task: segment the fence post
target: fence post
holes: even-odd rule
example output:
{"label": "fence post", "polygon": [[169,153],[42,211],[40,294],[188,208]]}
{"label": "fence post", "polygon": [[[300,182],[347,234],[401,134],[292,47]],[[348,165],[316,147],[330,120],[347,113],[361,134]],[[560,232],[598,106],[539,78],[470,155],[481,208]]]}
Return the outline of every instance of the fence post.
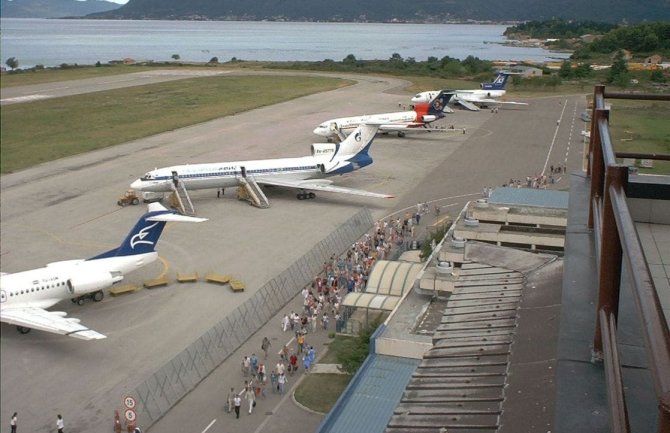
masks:
{"label": "fence post", "polygon": [[620,289],[622,254],[622,248],[615,217],[611,195],[611,189],[623,190],[628,180],[628,167],[621,165],[607,166],[602,211],[602,232],[601,236],[602,242],[600,250],[600,263],[598,293],[598,302],[596,310],[596,325],[594,338],[592,360],[600,362],[603,358],[603,346],[599,312],[602,308],[614,316],[615,321],[618,321],[618,312]]}
{"label": "fence post", "polygon": [[590,142],[590,159],[591,185],[589,205],[588,229],[593,229],[594,225],[594,215],[593,202],[596,197],[603,197],[604,193],[604,179],[606,172],[605,162],[602,145],[602,139],[598,125],[600,119],[609,119],[609,110],[603,109],[595,109],[592,121],[592,130]]}

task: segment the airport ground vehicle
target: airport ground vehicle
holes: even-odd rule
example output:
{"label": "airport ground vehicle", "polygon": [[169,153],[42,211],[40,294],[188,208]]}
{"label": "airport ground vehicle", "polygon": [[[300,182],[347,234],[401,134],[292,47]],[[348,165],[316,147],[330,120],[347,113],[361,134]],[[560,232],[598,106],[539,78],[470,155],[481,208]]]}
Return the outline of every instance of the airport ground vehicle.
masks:
{"label": "airport ground vehicle", "polygon": [[135,205],[139,204],[140,200],[139,197],[134,189],[129,189],[118,199],[117,204],[120,206]]}

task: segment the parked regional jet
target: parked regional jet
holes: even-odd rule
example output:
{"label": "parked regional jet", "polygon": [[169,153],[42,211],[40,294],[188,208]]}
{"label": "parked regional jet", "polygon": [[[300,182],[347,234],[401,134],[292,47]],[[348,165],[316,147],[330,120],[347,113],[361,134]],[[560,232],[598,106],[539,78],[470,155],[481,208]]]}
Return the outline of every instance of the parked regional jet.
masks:
{"label": "parked regional jet", "polygon": [[20,332],[25,334],[34,329],[50,332],[87,340],[105,338],[105,336],[84,326],[75,318],[67,318],[65,312],[55,311],[47,311],[46,309],[65,299],[79,300],[83,296],[91,295],[96,302],[102,300],[104,296],[103,290],[122,280],[126,274],[154,262],[158,256],[154,248],[167,221],[177,221],[201,222],[205,219],[180,215],[168,210],[159,203],[150,203],[148,207],[148,212],[142,216],[119,247],[91,258],[83,260],[71,260],[48,263],[46,267],[10,274],[4,273],[0,275],[1,302],[0,321],[15,325]]}
{"label": "parked regional jet", "polygon": [[[480,83],[480,89],[464,90],[453,90],[454,95],[451,101],[456,104],[459,104],[465,108],[472,111],[479,111],[481,106],[498,105],[528,105],[527,103],[507,101],[503,101],[499,99],[504,96],[506,92],[504,89],[510,74],[501,72],[496,77],[492,83]],[[410,100],[414,103],[424,103],[437,95],[441,91],[426,91],[416,95]]]}
{"label": "parked regional jet", "polygon": [[177,185],[188,190],[235,187],[245,185],[267,185],[300,189],[297,198],[301,200],[314,198],[315,194],[305,190],[310,190],[352,194],[380,198],[392,198],[392,195],[382,194],[332,185],[332,181],[324,178],[350,172],[371,164],[373,160],[368,153],[379,125],[366,124],[360,126],[342,142],[338,144],[326,143],[316,143],[311,145],[311,155],[306,157],[183,165],[154,169],[132,183],[131,187],[137,190],[153,192],[168,192],[176,190]]}
{"label": "parked regional jet", "polygon": [[318,135],[331,139],[337,137],[344,139],[343,134],[356,128],[360,125],[369,122],[379,123],[379,132],[397,132],[400,137],[404,136],[406,131],[431,131],[427,125],[445,116],[443,111],[453,94],[443,90],[443,92],[437,92],[421,103],[415,105],[414,110],[408,111],[330,119],[320,124],[313,132]]}

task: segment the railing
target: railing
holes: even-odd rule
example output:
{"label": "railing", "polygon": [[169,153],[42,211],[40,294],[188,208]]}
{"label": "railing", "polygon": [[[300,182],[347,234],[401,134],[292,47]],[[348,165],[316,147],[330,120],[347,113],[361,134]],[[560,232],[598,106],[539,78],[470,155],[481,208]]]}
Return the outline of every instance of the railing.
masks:
{"label": "railing", "polygon": [[[670,101],[670,95],[654,95],[606,93],[604,86],[595,86],[589,152],[589,165],[587,173],[591,178],[590,210],[588,224],[595,234],[598,262],[598,300],[593,355],[594,360],[603,360],[606,379],[611,432],[631,432],[629,422],[616,335],[622,270],[622,263],[624,258],[630,272],[632,291],[641,325],[646,351],[658,404],[658,433],[670,433],[670,335],[656,290],[627,204],[626,189],[628,182],[628,167],[617,163],[609,130],[609,111],[605,107],[605,98],[620,99],[660,100]],[[667,155],[641,155],[648,159],[668,159]]]}
{"label": "railing", "polygon": [[311,283],[314,276],[318,274],[324,261],[332,254],[346,251],[351,245],[373,226],[373,218],[369,209],[364,208],[339,227],[283,272],[268,282],[242,304],[194,342],[139,384],[131,394],[137,401],[137,415],[143,426],[149,427],[164,415],[182,398],[193,389],[276,314],[307,285]]}

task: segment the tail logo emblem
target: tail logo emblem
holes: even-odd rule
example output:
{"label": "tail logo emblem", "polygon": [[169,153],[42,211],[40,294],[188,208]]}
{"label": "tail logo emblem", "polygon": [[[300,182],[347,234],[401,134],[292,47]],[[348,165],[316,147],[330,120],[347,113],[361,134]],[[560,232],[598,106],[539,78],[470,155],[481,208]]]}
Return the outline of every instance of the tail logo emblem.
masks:
{"label": "tail logo emblem", "polygon": [[153,245],[155,242],[148,241],[143,239],[148,236],[152,228],[153,228],[159,224],[159,222],[155,222],[153,225],[147,226],[143,228],[136,234],[131,238],[130,243],[131,248],[134,249],[136,245],[140,244],[144,244]]}
{"label": "tail logo emblem", "polygon": [[361,132],[359,132],[361,131],[357,132],[354,138],[357,142],[361,141]]}

